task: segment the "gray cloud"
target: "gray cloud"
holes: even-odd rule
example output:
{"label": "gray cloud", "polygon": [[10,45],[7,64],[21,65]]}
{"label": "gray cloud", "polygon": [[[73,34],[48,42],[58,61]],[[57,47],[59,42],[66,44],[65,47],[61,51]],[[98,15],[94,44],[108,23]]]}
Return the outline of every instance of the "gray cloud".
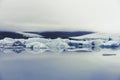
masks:
{"label": "gray cloud", "polygon": [[[119,24],[120,18],[120,7],[117,1],[118,0],[99,0],[101,1],[95,0],[3,0],[2,3],[2,5],[0,9],[0,25],[3,26],[4,24],[4,27],[0,27],[0,29],[11,30],[52,30],[90,30],[104,32],[108,31],[109,32],[119,32],[120,30],[119,25],[120,27],[120,22]],[[113,27],[114,25],[114,29],[109,27]]]}

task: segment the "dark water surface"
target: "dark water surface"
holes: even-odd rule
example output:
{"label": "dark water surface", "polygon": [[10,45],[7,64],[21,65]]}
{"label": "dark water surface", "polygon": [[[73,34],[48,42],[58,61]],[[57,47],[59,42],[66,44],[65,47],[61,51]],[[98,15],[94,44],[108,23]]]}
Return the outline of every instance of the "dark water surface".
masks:
{"label": "dark water surface", "polygon": [[[81,53],[57,54],[59,53],[50,54],[46,53],[45,55],[43,54],[35,54],[27,52],[22,53],[24,54],[19,54],[11,53],[5,54],[1,53],[0,60],[0,80],[120,80],[120,58],[119,54],[120,51],[103,51],[101,52],[93,52]],[[116,56],[104,56],[101,54],[116,54]]]}

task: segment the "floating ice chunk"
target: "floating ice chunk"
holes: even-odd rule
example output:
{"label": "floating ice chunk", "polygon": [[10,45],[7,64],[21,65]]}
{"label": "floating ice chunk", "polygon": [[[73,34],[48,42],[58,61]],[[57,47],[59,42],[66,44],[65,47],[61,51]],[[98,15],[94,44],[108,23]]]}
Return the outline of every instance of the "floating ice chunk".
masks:
{"label": "floating ice chunk", "polygon": [[40,42],[33,42],[26,44],[26,48],[31,48],[32,50],[38,52],[36,51],[44,52],[45,52],[45,51],[47,48],[48,47],[44,44]]}
{"label": "floating ice chunk", "polygon": [[106,42],[101,44],[104,45],[111,45],[115,44],[116,45],[120,45],[120,42],[118,41],[108,41]]}
{"label": "floating ice chunk", "polygon": [[118,49],[120,46],[120,45],[119,41],[110,41],[103,43],[99,46],[102,48],[107,48],[114,49]]}
{"label": "floating ice chunk", "polygon": [[26,43],[37,42],[45,43],[51,41],[50,39],[40,38],[29,38],[26,42]]}
{"label": "floating ice chunk", "polygon": [[70,46],[65,42],[61,40],[63,39],[57,38],[59,39],[54,39],[54,40],[48,43],[47,44],[48,47],[51,51],[56,52],[62,52],[68,48]]}
{"label": "floating ice chunk", "polygon": [[25,45],[27,46],[25,47],[29,47],[40,48],[46,48],[45,44],[38,42],[33,42]]}

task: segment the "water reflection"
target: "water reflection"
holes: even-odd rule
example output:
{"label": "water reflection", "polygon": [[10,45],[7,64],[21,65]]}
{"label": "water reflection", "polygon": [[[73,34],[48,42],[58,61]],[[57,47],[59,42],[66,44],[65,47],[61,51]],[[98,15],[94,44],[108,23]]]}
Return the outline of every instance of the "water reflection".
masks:
{"label": "water reflection", "polygon": [[[82,44],[82,46],[78,45],[76,46],[78,47],[73,46],[76,44],[72,45],[74,44],[69,44],[72,46],[68,48],[64,48],[64,46],[60,45],[62,46],[57,47],[53,46],[43,47],[44,46],[40,47],[38,46],[34,47],[32,46],[28,47],[27,45],[27,47],[19,42],[18,40],[17,42],[16,42],[11,46],[6,45],[5,47],[0,47],[0,52],[4,53],[8,51],[12,51],[16,53],[21,53],[27,50],[28,51],[41,53],[50,52],[56,52],[54,53],[58,52],[56,53],[70,52],[87,52],[100,51],[102,48],[98,46],[93,45],[95,44],[89,45],[88,44],[83,46]],[[38,44],[37,42],[36,44]]]}
{"label": "water reflection", "polygon": [[20,49],[22,48],[18,49],[12,49],[13,52],[17,53],[21,53],[25,51],[25,49],[24,48]]}
{"label": "water reflection", "polygon": [[[17,54],[24,53],[25,52],[38,53],[38,54],[43,53],[61,53],[59,54],[68,53],[72,53],[70,52],[74,53],[73,52],[79,53],[92,52],[90,53],[95,52],[100,52],[106,50],[111,51],[109,50],[113,51],[117,51],[120,49],[103,49],[99,47],[92,47],[88,48],[90,47],[86,48],[72,49],[63,50],[57,49],[53,51],[54,50],[48,49],[34,48],[35,49],[31,48],[27,48],[21,47],[23,48],[19,47],[14,47],[16,48],[12,47],[14,48],[9,48],[3,49],[5,48],[0,48],[0,52],[3,53],[11,53],[9,52],[13,53],[13,52]],[[104,57],[104,54],[103,55]],[[106,55],[106,54],[105,53],[105,55]]]}
{"label": "water reflection", "polygon": [[[119,80],[120,71],[119,66],[120,68],[120,63],[119,61],[120,59],[118,55],[114,57],[113,56],[109,57],[105,57],[100,54],[105,53],[111,53],[107,51],[101,52],[89,52],[85,54],[83,53],[82,55],[82,53],[78,55],[48,55],[40,56],[42,55],[29,54],[30,52],[28,51],[27,53],[26,51],[22,53],[26,55],[21,55],[19,54],[10,56],[6,55],[7,56],[1,56],[0,61],[0,74],[1,78],[0,80]],[[114,53],[119,54],[119,51],[115,52],[113,50],[112,54]],[[73,54],[77,54],[75,53],[70,53]],[[54,53],[57,54],[59,53]]]}

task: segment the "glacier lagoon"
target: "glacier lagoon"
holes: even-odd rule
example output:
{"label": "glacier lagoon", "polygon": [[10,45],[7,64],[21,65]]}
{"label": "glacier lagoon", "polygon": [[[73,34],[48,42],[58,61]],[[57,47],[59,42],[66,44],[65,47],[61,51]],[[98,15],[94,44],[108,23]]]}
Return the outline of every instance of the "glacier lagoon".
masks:
{"label": "glacier lagoon", "polygon": [[[111,36],[97,33],[83,36],[72,37],[68,39],[56,38],[58,39],[51,39],[39,38],[19,39],[5,38],[0,40],[0,80],[120,80],[120,68],[119,70],[120,64],[120,37],[118,36]],[[31,36],[35,36],[37,35],[33,35]]]}
{"label": "glacier lagoon", "polygon": [[[120,80],[120,50],[100,50],[102,51],[90,52],[77,52],[59,53],[42,53],[36,54],[36,52],[33,52],[25,51],[19,54],[14,52],[9,52],[5,54],[1,52],[0,55],[0,80]],[[110,54],[106,56],[105,56],[102,54]],[[116,55],[113,55],[114,54]]]}

